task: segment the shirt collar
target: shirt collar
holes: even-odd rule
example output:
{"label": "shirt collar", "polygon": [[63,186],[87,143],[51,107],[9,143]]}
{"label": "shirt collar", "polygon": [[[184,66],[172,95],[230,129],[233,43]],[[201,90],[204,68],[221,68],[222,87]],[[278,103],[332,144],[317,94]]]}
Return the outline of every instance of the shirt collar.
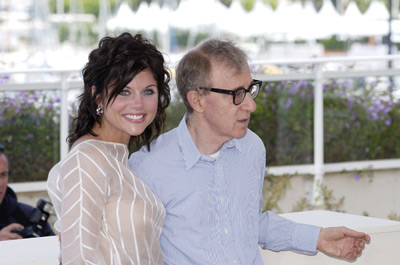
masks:
{"label": "shirt collar", "polygon": [[[194,166],[197,162],[197,161],[203,157],[207,160],[215,160],[214,158],[201,154],[197,148],[194,142],[188,129],[186,121],[187,119],[187,113],[186,113],[179,124],[177,133],[178,135],[178,142],[182,151],[186,164],[186,168],[187,170]],[[242,148],[240,139],[233,138],[229,141],[225,142],[220,150],[222,151],[226,149],[235,147],[238,151],[242,152]]]}

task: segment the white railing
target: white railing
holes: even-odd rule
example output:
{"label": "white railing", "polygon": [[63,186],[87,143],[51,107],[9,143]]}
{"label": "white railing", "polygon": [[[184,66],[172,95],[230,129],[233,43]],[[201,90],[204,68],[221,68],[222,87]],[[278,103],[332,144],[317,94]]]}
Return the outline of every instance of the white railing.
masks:
{"label": "white railing", "polygon": [[[375,160],[367,161],[359,161],[340,163],[324,163],[323,110],[323,80],[328,79],[353,78],[371,76],[381,76],[394,78],[400,76],[400,68],[396,67],[400,64],[400,55],[385,55],[383,56],[351,57],[335,57],[291,60],[278,60],[252,61],[251,65],[278,65],[283,69],[288,66],[294,66],[298,67],[299,71],[289,71],[276,74],[253,74],[254,78],[265,81],[314,80],[314,163],[307,165],[293,165],[272,167],[268,168],[268,172],[276,175],[288,173],[289,174],[309,174],[314,175],[314,180],[313,197],[316,198],[320,195],[316,184],[322,182],[324,177],[325,172],[357,171],[371,166],[375,169],[391,169],[400,168],[400,159]],[[68,119],[67,100],[71,89],[81,88],[83,86],[81,78],[76,78],[71,80],[71,75],[79,76],[79,70],[48,70],[36,69],[34,70],[22,70],[0,71],[0,75],[14,75],[18,74],[22,75],[37,74],[57,76],[58,80],[48,82],[40,81],[0,84],[0,91],[41,90],[49,89],[54,90],[60,90],[61,102],[60,139],[66,139],[68,132]],[[46,190],[45,182],[37,182],[33,187],[31,183],[15,183],[10,185],[18,192],[37,190]],[[64,141],[60,141],[60,155],[62,159],[68,154],[68,144]],[[340,68],[332,70],[330,69],[332,64],[340,64],[345,66],[352,65],[351,69],[344,70]],[[390,61],[391,67],[388,67]]]}
{"label": "white railing", "polygon": [[[353,78],[369,76],[385,76],[390,77],[399,76],[400,72],[400,68],[394,68],[396,60],[400,60],[400,55],[388,55],[384,56],[346,57],[305,59],[291,60],[281,60],[259,61],[254,64],[264,64],[285,66],[292,65],[302,66],[307,65],[312,66],[312,70],[305,72],[292,72],[274,75],[262,74],[256,75],[258,79],[265,81],[309,80],[314,80],[314,165],[295,165],[269,168],[268,172],[277,175],[286,173],[295,174],[314,174],[313,193],[312,191],[313,202],[319,204],[321,199],[320,184],[323,182],[324,174],[328,169],[334,172],[339,172],[345,169],[349,171],[358,170],[369,167],[377,168],[384,164],[386,169],[393,168],[400,168],[400,159],[386,160],[382,163],[381,161],[370,161],[324,164],[324,157],[323,113],[323,80],[327,78]],[[364,67],[354,67],[355,70],[347,71],[339,70],[325,70],[324,65],[331,63],[346,65],[351,64],[355,65],[364,62]],[[383,62],[383,67],[370,67],[366,62]],[[389,69],[389,61],[392,66]]]}

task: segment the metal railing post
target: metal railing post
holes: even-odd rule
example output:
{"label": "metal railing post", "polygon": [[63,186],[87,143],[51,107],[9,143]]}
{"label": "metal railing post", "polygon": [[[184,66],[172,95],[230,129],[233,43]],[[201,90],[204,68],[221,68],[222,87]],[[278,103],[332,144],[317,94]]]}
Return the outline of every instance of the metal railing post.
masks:
{"label": "metal railing post", "polygon": [[69,151],[69,146],[66,140],[66,139],[68,135],[69,125],[68,104],[68,91],[69,87],[67,82],[68,74],[61,74],[60,102],[61,103],[60,110],[60,160],[64,159],[67,155]]}
{"label": "metal railing post", "polygon": [[324,176],[324,148],[323,115],[323,63],[316,64],[315,72],[314,101],[314,177],[312,197],[312,202],[316,205],[322,205],[321,186]]}

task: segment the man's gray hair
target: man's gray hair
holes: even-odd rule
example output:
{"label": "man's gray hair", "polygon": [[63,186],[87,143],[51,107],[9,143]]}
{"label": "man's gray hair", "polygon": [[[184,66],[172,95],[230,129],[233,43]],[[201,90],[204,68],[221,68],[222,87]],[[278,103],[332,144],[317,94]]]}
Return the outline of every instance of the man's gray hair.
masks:
{"label": "man's gray hair", "polygon": [[209,39],[199,44],[185,55],[180,61],[176,70],[176,82],[178,90],[188,113],[192,113],[193,109],[190,105],[187,99],[187,95],[189,91],[194,91],[196,90],[202,93],[200,87],[210,88],[211,86],[210,78],[212,69],[212,63],[221,63],[225,65],[229,68],[236,69],[239,73],[245,70],[249,67],[247,62],[248,58],[245,52],[235,45],[235,43],[231,41],[215,39]]}

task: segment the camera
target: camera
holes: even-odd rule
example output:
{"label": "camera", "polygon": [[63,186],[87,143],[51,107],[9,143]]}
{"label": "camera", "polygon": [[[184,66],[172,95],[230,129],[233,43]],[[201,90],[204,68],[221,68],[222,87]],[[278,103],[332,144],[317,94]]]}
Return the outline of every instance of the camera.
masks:
{"label": "camera", "polygon": [[16,233],[20,235],[24,238],[29,238],[38,237],[42,236],[42,230],[46,224],[47,221],[50,215],[54,213],[53,204],[43,199],[39,199],[38,203],[37,201],[37,206],[32,213],[29,218],[29,225],[25,226],[23,230],[17,229],[12,230],[11,232]]}

